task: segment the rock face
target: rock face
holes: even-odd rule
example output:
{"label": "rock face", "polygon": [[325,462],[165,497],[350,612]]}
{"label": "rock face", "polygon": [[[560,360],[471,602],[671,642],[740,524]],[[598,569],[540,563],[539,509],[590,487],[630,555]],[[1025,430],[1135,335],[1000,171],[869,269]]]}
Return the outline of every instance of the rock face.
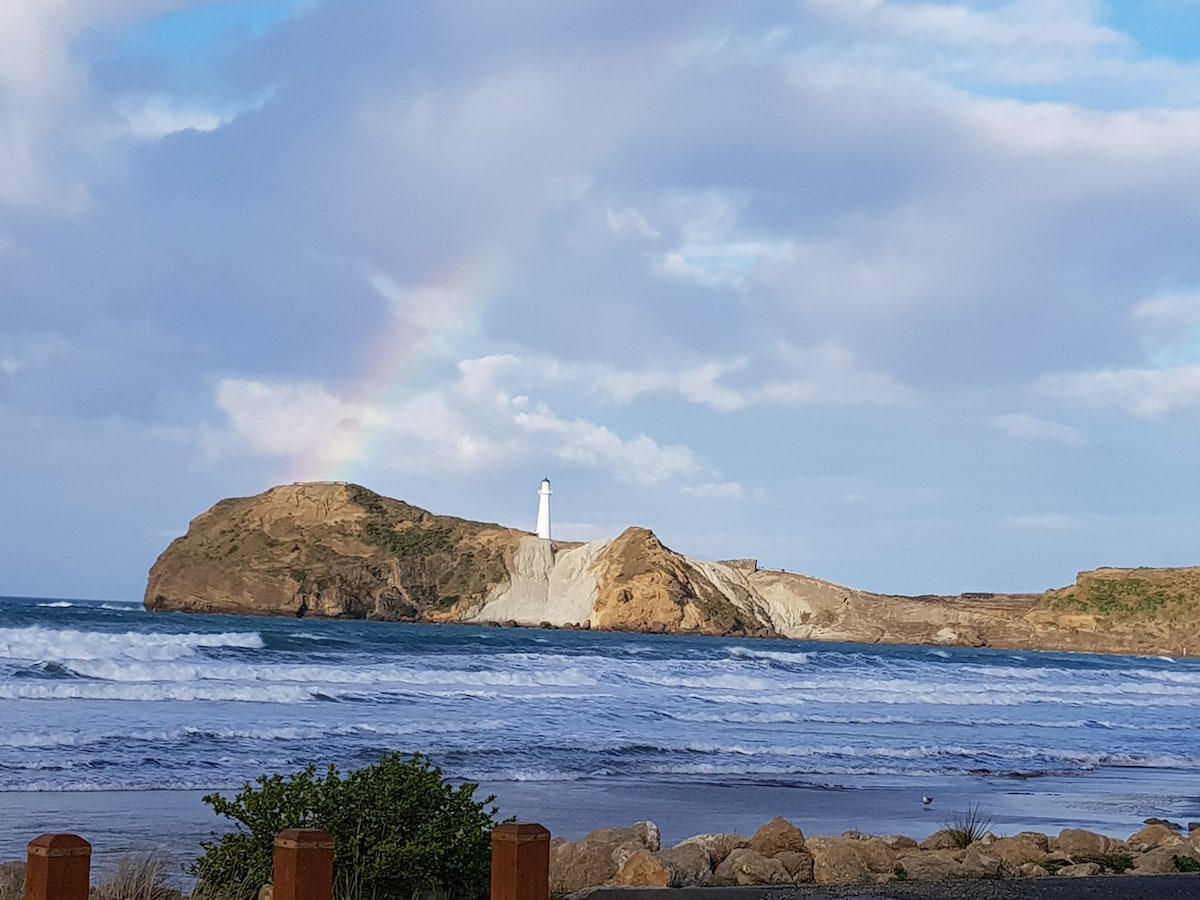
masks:
{"label": "rock face", "polygon": [[460,621],[637,631],[772,636],[778,633],[737,570],[676,555],[645,528],[630,528],[614,540],[581,545],[547,541],[514,529],[434,514],[347,483],[304,483],[277,487],[255,497],[224,500],[191,522],[187,534],[171,543],[151,569],[144,602],[148,610],[232,613],[435,622]]}
{"label": "rock face", "polygon": [[900,597],[866,593],[795,573],[759,569],[754,560],[700,561],[672,552],[647,528],[630,528],[614,539],[580,544],[547,541],[517,529],[434,514],[351,483],[303,483],[277,487],[254,497],[224,500],[192,521],[186,535],[173,541],[152,567],[145,596],[146,609],[433,622],[470,622],[654,632],[786,637],[798,639],[1181,655],[1200,650],[1200,569],[1104,569],[1081,573],[1073,586],[1037,595],[964,595],[956,597]]}

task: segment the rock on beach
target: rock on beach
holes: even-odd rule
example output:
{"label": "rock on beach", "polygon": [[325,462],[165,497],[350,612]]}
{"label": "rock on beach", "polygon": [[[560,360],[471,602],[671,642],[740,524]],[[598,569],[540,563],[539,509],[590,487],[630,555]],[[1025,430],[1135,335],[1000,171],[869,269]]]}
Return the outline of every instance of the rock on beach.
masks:
{"label": "rock on beach", "polygon": [[834,836],[805,836],[800,826],[779,816],[749,835],[699,834],[670,847],[662,847],[658,828],[651,822],[594,831],[579,841],[555,839],[551,847],[551,892],[558,897],[602,887],[780,887],[798,885],[879,885],[902,881],[925,882],[976,879],[1073,878],[1130,873],[1138,875],[1170,874],[1200,868],[1200,826],[1187,830],[1156,820],[1122,840],[1086,830],[1067,828],[1052,836],[1030,831],[1003,837],[987,833],[968,843],[964,836],[946,828],[920,843],[903,835],[871,835],[856,831]]}

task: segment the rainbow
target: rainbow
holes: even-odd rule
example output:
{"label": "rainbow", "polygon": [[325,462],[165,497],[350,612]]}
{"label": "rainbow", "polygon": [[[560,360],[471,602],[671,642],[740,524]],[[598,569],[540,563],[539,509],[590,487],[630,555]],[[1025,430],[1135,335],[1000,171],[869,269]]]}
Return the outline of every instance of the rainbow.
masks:
{"label": "rainbow", "polygon": [[360,478],[389,432],[386,411],[400,407],[452,357],[456,344],[478,332],[482,310],[506,279],[506,268],[497,256],[475,255],[448,268],[436,278],[415,286],[402,286],[378,270],[363,270],[367,281],[387,303],[385,331],[368,346],[361,374],[347,389],[330,392],[332,402],[352,412],[331,426],[326,437],[310,446],[291,463],[289,481],[354,481]]}

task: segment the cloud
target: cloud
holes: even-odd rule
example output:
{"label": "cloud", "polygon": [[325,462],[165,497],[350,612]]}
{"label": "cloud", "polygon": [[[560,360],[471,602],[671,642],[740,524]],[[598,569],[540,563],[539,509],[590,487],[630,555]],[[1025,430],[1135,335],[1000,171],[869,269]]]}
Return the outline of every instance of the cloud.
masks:
{"label": "cloud", "polygon": [[644,238],[656,239],[660,236],[660,232],[654,228],[640,211],[630,206],[621,210],[608,209],[604,215],[609,228],[614,234],[621,235],[629,234]]}
{"label": "cloud", "polygon": [[138,139],[156,139],[183,131],[211,132],[231,122],[247,110],[260,107],[269,99],[270,92],[255,100],[231,106],[200,102],[162,94],[136,97],[130,96],[116,101],[116,111],[126,120],[129,134]]}
{"label": "cloud", "polygon": [[1040,381],[1040,388],[1048,393],[1090,406],[1116,407],[1138,417],[1152,417],[1200,406],[1200,364],[1163,369],[1141,368],[1109,369],[1093,372],[1048,376]]}
{"label": "cloud", "polygon": [[701,484],[691,485],[684,488],[685,492],[697,497],[705,499],[741,499],[745,497],[746,493],[742,485],[737,482],[706,482]]}
{"label": "cloud", "polygon": [[[724,413],[752,407],[807,405],[892,405],[911,401],[914,394],[886,373],[864,369],[850,350],[835,340],[813,347],[797,347],[781,342],[762,350],[754,364],[748,355],[678,368],[621,368],[600,364],[575,364],[547,358],[519,359],[513,356],[488,357],[459,364],[466,375],[465,382],[480,391],[502,375],[523,385],[570,384],[619,404],[629,404],[646,395],[671,395]],[[738,384],[723,383],[736,375]]]}
{"label": "cloud", "polygon": [[1135,326],[1141,333],[1141,346],[1156,364],[1166,367],[1182,364],[1200,362],[1200,293],[1172,293],[1158,296],[1139,302],[1132,311],[1130,317]]}
{"label": "cloud", "polygon": [[217,387],[215,405],[225,414],[229,436],[254,453],[286,458],[312,468],[329,470],[354,462],[367,450],[398,468],[438,475],[498,469],[517,458],[536,458],[540,453],[584,467],[605,470],[620,480],[648,484],[692,477],[702,470],[693,451],[683,445],[662,445],[642,433],[629,438],[584,417],[560,417],[545,403],[531,404],[527,397],[509,392],[499,382],[520,363],[514,358],[498,357],[466,361],[460,367],[460,378],[442,388],[420,393],[396,406],[350,400],[319,383],[270,383],[241,379],[224,379]]}
{"label": "cloud", "polygon": [[1072,447],[1082,446],[1085,442],[1083,437],[1076,429],[1023,414],[1009,414],[995,417],[990,424],[1013,439],[1036,443],[1049,443]]}
{"label": "cloud", "polygon": [[620,480],[643,484],[656,484],[667,480],[695,475],[701,468],[690,448],[679,445],[662,446],[643,434],[624,440],[606,427],[582,419],[566,420],[552,413],[540,404],[536,409],[516,413],[514,422],[537,442],[549,437],[554,455],[564,461],[609,469]]}
{"label": "cloud", "polygon": [[224,379],[217,385],[215,401],[217,408],[226,414],[231,430],[258,453],[285,457],[304,456],[318,449],[322,456],[337,458],[353,455],[360,431],[385,424],[386,418],[381,411],[369,405],[345,400],[317,383],[272,384],[242,379]]}
{"label": "cloud", "polygon": [[1090,531],[1105,522],[1108,517],[1091,514],[1037,514],[1033,515],[1007,517],[1003,522],[1010,527],[1025,530],[1055,532],[1067,532]]}

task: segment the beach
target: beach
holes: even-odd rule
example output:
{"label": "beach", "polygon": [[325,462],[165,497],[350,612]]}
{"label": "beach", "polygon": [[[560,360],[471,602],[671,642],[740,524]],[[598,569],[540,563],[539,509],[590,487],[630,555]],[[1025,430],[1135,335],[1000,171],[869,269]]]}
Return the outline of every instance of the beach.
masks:
{"label": "beach", "polygon": [[[1157,817],[1179,822],[1200,821],[1200,782],[1186,775],[1159,777],[1151,791],[1140,777],[1109,776],[1092,779],[945,779],[896,785],[841,788],[791,784],[720,784],[699,779],[586,781],[555,783],[512,782],[481,785],[476,797],[496,794],[500,817],[542,824],[555,836],[578,841],[592,830],[650,820],[659,827],[664,847],[701,833],[750,834],[778,815],[790,820],[807,835],[835,835],[851,830],[880,835],[901,834],[921,841],[970,806],[979,806],[997,835],[1034,831],[1056,835],[1063,827],[1082,828],[1124,839],[1141,828],[1146,818]],[[23,859],[27,842],[43,832],[66,831],[80,834],[93,843],[96,868],[104,872],[128,852],[157,850],[184,866],[199,854],[199,841],[231,829],[234,824],[213,814],[198,791],[8,792],[0,793],[0,859]],[[921,789],[935,796],[931,807],[922,805]]]}

